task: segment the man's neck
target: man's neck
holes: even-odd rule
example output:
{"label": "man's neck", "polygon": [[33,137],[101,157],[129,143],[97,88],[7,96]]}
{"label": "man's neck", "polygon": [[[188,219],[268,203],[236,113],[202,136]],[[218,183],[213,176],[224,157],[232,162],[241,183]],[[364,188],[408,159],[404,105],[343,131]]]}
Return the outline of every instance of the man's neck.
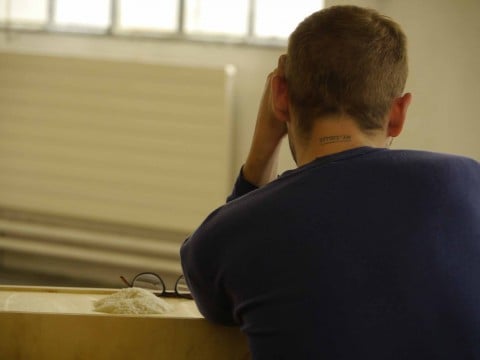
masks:
{"label": "man's neck", "polygon": [[353,120],[346,118],[337,118],[323,119],[315,123],[308,137],[302,137],[293,135],[297,165],[300,166],[310,162],[320,157],[364,146],[377,147],[385,147],[387,141],[385,132],[381,130],[368,132],[361,131]]}

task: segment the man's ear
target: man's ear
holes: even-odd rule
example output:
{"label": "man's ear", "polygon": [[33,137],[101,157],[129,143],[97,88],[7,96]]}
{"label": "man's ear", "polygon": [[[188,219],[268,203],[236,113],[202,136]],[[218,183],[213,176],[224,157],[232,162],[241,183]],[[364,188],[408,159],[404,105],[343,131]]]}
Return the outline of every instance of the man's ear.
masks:
{"label": "man's ear", "polygon": [[402,96],[394,99],[392,103],[388,117],[387,132],[387,137],[394,137],[398,136],[401,132],[403,128],[406,118],[407,111],[412,99],[411,93],[407,93]]}
{"label": "man's ear", "polygon": [[289,104],[288,93],[288,88],[287,83],[285,77],[278,75],[274,75],[271,82],[272,90],[271,88],[273,110],[275,115],[280,121],[287,122],[290,120]]}

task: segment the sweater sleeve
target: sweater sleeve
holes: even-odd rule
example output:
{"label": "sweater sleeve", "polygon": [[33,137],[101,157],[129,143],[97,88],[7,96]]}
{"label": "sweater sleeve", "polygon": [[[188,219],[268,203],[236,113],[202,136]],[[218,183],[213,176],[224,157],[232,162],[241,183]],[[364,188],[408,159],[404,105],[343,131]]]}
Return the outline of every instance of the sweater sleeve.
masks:
{"label": "sweater sleeve", "polygon": [[250,192],[257,189],[258,187],[254,185],[247,181],[243,175],[243,167],[242,167],[234,185],[234,187],[231,194],[227,197],[227,202],[229,202]]}
{"label": "sweater sleeve", "polygon": [[[190,237],[185,240],[180,250],[180,254],[183,273],[199,310],[207,320],[220,324],[229,326],[236,325],[236,321],[233,315],[233,307],[232,300],[222,285],[221,272],[222,254],[217,252],[222,247],[215,245],[217,240],[216,235],[218,232],[217,226],[222,218],[222,209],[229,204],[219,208],[211,213]],[[246,180],[241,169],[233,188],[231,195],[227,197],[227,203],[257,189],[257,187]]]}
{"label": "sweater sleeve", "polygon": [[201,314],[208,320],[215,323],[228,326],[232,326],[237,325],[233,315],[233,306],[232,301],[223,287],[220,277],[219,266],[221,262],[220,255],[216,251],[218,247],[214,246],[210,246],[212,237],[208,235],[211,232],[200,226],[183,244],[180,250],[181,263],[184,276],[198,308]]}

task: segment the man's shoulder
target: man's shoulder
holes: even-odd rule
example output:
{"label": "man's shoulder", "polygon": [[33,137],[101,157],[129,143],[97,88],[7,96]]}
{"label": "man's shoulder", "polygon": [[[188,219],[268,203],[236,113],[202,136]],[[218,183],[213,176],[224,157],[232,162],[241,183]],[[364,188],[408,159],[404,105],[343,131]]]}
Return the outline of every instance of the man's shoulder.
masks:
{"label": "man's shoulder", "polygon": [[457,154],[427,151],[417,150],[390,150],[384,159],[374,163],[369,167],[372,172],[380,173],[385,172],[396,185],[409,191],[413,191],[411,184],[425,193],[449,189],[453,190],[462,188],[464,191],[468,191],[478,196],[480,189],[480,163],[474,159],[469,157]]}
{"label": "man's shoulder", "polygon": [[471,167],[480,169],[480,163],[476,160],[470,157],[463,155],[451,153],[429,151],[421,150],[400,149],[398,150],[389,150],[378,154],[377,160],[383,161],[391,161],[393,165],[404,164],[414,166],[424,165],[437,166],[446,166]]}

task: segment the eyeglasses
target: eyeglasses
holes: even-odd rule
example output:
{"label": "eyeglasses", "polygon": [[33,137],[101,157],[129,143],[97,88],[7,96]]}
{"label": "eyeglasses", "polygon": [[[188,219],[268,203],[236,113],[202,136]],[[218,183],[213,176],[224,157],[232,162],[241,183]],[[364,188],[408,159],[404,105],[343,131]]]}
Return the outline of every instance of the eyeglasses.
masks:
{"label": "eyeglasses", "polygon": [[125,284],[130,287],[136,287],[145,289],[152,290],[155,295],[161,297],[177,297],[182,298],[193,299],[190,291],[186,283],[184,276],[182,275],[176,280],[175,285],[174,291],[167,291],[166,287],[164,282],[159,275],[151,272],[144,272],[139,274],[134,277],[131,283],[127,281],[125,277],[121,276],[120,277]]}

